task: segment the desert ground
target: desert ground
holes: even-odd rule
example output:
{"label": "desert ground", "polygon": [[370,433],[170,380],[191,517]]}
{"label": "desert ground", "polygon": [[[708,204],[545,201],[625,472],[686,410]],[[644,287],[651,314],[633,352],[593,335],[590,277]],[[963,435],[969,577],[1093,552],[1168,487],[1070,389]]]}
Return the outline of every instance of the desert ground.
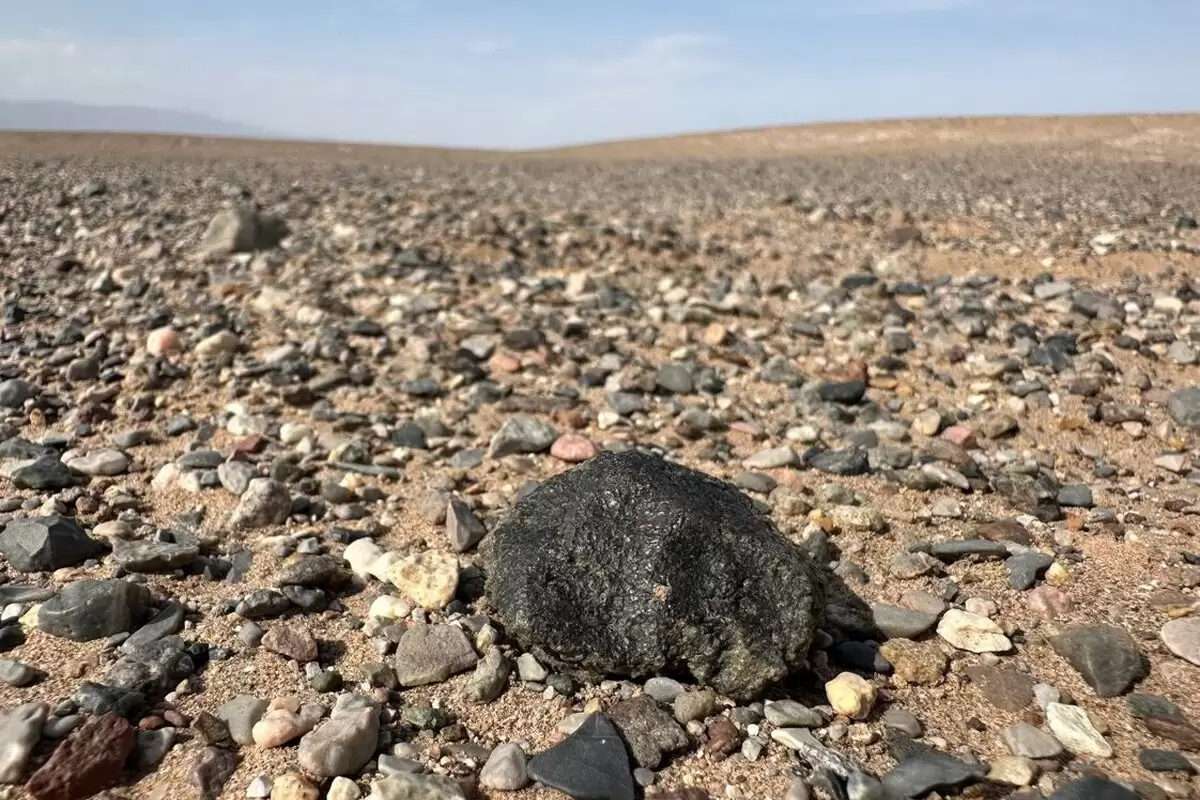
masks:
{"label": "desert ground", "polygon": [[[648,797],[797,800],[829,791],[790,734],[799,728],[900,796],[1066,798],[1080,777],[1104,775],[1145,799],[1200,797],[1200,348],[1200,115],[851,122],[708,134],[514,153],[116,134],[0,133],[0,757],[0,797],[257,798],[563,798],[526,775],[526,760],[560,742],[586,712],[614,712],[652,694],[638,737],[672,744],[636,774]],[[478,551],[530,484],[635,446],[738,485],[768,513],[778,529],[867,606],[876,629],[852,631],[834,614],[813,621],[816,642],[804,663],[753,700],[710,695],[701,685],[611,677],[595,685],[554,674],[509,638],[482,585]],[[355,714],[353,694],[374,701],[381,727],[366,761],[339,778],[305,769],[303,739]],[[472,642],[466,662],[431,645],[414,656],[435,678],[405,680],[406,637],[431,625]],[[344,554],[372,541],[407,569],[379,574]],[[905,758],[922,766],[920,779],[896,771]],[[850,797],[880,797],[851,782]]]}

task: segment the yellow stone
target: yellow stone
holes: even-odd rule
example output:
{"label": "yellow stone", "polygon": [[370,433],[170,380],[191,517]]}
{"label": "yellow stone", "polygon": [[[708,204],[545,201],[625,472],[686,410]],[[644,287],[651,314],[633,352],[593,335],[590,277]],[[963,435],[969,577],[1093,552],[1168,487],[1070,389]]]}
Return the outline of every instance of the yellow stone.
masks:
{"label": "yellow stone", "polygon": [[1070,581],[1070,576],[1068,570],[1060,563],[1055,561],[1048,569],[1045,576],[1045,580],[1052,585],[1059,585],[1064,584]]}
{"label": "yellow stone", "polygon": [[298,773],[287,773],[273,779],[270,796],[271,800],[319,800],[320,794],[319,789]]}
{"label": "yellow stone", "polygon": [[459,579],[459,566],[457,556],[441,551],[425,551],[404,558],[391,565],[388,570],[388,580],[403,594],[426,610],[441,609],[454,599]]}
{"label": "yellow stone", "polygon": [[844,672],[825,684],[825,691],[831,706],[836,713],[857,720],[866,718],[870,714],[877,696],[877,690],[873,685],[857,674]]}

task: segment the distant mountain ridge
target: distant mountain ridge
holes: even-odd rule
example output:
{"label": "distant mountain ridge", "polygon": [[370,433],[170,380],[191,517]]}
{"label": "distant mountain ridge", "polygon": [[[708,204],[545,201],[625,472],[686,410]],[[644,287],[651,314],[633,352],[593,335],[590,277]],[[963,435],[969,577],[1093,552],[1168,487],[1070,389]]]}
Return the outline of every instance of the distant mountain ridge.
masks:
{"label": "distant mountain ridge", "polygon": [[246,125],[192,112],[146,107],[93,105],[59,101],[23,100],[0,100],[0,130],[53,131],[81,131],[180,134],[244,137],[260,137],[271,136],[272,132]]}

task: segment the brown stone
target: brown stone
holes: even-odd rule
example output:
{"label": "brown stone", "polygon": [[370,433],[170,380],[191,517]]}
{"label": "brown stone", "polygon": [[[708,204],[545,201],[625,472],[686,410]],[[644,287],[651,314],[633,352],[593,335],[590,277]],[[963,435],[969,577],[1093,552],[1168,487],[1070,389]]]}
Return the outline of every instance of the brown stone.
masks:
{"label": "brown stone", "polygon": [[262,646],[266,649],[288,658],[293,659],[301,663],[305,663],[316,660],[318,653],[318,645],[311,633],[307,629],[295,625],[279,624],[271,628],[262,638]]}
{"label": "brown stone", "polygon": [[221,794],[221,790],[237,768],[239,757],[235,751],[219,747],[207,747],[198,754],[189,773],[189,780],[198,791],[200,800],[216,800]]}
{"label": "brown stone", "polygon": [[134,748],[136,735],[134,727],[126,720],[112,712],[90,719],[56,749],[47,762],[31,776],[24,789],[35,800],[78,800],[89,797],[114,785],[127,758]]}
{"label": "brown stone", "polygon": [[1200,752],[1200,729],[1189,721],[1182,718],[1170,718],[1150,717],[1142,720],[1147,730],[1156,735],[1174,742],[1183,749],[1193,752]]}
{"label": "brown stone", "polygon": [[684,788],[670,791],[651,794],[646,794],[646,800],[713,800],[708,791],[697,788]]}
{"label": "brown stone", "polygon": [[1001,710],[1016,713],[1030,705],[1034,698],[1033,690],[1034,680],[1027,675],[1013,669],[975,665],[965,668],[965,674],[993,706]]}
{"label": "brown stone", "polygon": [[1016,543],[1027,547],[1032,545],[1033,541],[1029,532],[1022,524],[1014,519],[995,519],[977,526],[974,534],[980,538],[990,541],[1007,541]]}
{"label": "brown stone", "polygon": [[551,447],[550,452],[551,456],[567,463],[579,463],[589,460],[597,455],[597,447],[585,437],[574,434],[564,434],[557,439]]}
{"label": "brown stone", "polygon": [[910,640],[897,638],[885,642],[880,649],[880,653],[893,665],[895,678],[898,684],[935,685],[941,681],[948,665],[948,659],[934,642],[917,642]]}
{"label": "brown stone", "polygon": [[708,740],[705,746],[705,750],[715,762],[724,759],[739,749],[741,744],[741,738],[737,727],[728,719],[722,717],[713,721],[708,727]]}

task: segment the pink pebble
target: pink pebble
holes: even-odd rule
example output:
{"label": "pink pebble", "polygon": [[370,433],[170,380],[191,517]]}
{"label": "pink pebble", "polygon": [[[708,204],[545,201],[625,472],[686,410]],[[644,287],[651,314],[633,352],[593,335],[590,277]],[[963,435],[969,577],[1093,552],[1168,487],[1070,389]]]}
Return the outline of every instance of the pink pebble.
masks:
{"label": "pink pebble", "polygon": [[165,327],[152,331],[147,338],[146,348],[150,355],[160,357],[182,351],[182,341],[178,333],[173,328]]}
{"label": "pink pebble", "polygon": [[550,450],[551,456],[568,463],[579,463],[589,460],[597,455],[597,447],[585,437],[574,434],[564,434],[555,441]]}
{"label": "pink pebble", "polygon": [[954,425],[947,428],[942,434],[942,438],[965,449],[971,449],[977,447],[977,436],[974,430],[965,426],[958,425]]}
{"label": "pink pebble", "polygon": [[1044,620],[1053,620],[1070,611],[1073,605],[1069,597],[1062,591],[1054,587],[1042,584],[1030,591],[1027,595],[1027,603],[1030,610],[1034,615]]}

